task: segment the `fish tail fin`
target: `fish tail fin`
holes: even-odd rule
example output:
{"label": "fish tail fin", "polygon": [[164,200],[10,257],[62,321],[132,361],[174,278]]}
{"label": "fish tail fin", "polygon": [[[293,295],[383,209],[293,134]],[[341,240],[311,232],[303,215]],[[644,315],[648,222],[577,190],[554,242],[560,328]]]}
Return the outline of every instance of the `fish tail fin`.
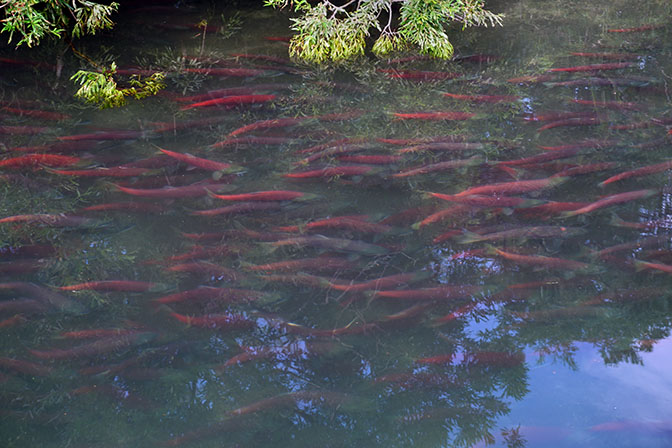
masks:
{"label": "fish tail fin", "polygon": [[174,312],[171,309],[170,315],[180,322],[187,324],[189,327],[191,324],[191,317]]}
{"label": "fish tail fin", "polygon": [[609,224],[613,226],[620,227],[624,227],[624,223],[626,222],[614,213],[612,213]]}
{"label": "fish tail fin", "polygon": [[512,179],[517,180],[519,180],[520,176],[520,171],[512,167],[500,164],[496,164],[495,167],[509,175]]}
{"label": "fish tail fin", "polygon": [[485,254],[488,255],[496,255],[498,251],[498,249],[492,245],[491,244],[487,244],[484,246]]}
{"label": "fish tail fin", "polygon": [[239,264],[240,268],[247,271],[256,271],[254,270],[261,271],[258,269],[254,269],[256,265],[253,264],[248,262],[241,261]]}
{"label": "fish tail fin", "polygon": [[224,175],[228,174],[239,173],[244,172],[245,168],[241,166],[231,164],[230,166],[224,169],[213,172],[211,176],[213,180],[217,181],[221,179]]}
{"label": "fish tail fin", "polygon": [[320,195],[312,193],[304,193],[302,196],[295,199],[293,200],[302,202],[305,201],[309,201],[314,200],[321,197],[320,196]]}
{"label": "fish tail fin", "polygon": [[280,246],[275,245],[271,242],[261,242],[257,244],[261,250],[265,255],[269,255],[275,253],[275,252]]}
{"label": "fish tail fin", "polygon": [[460,244],[469,244],[481,241],[483,240],[483,236],[474,232],[465,229],[463,232],[463,235],[456,237],[456,241]]}
{"label": "fish tail fin", "polygon": [[648,263],[640,260],[634,259],[633,262],[635,268],[637,272],[639,272],[643,270],[648,268]]}

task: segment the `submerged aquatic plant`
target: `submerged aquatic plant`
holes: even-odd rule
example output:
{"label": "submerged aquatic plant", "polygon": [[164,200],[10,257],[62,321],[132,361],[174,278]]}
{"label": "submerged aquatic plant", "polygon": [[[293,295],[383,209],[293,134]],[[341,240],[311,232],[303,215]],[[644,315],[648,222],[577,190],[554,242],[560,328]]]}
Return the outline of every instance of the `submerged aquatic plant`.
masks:
{"label": "submerged aquatic plant", "polygon": [[120,89],[113,77],[116,72],[116,64],[113,62],[110,67],[102,72],[95,72],[80,70],[70,78],[81,85],[80,89],[74,95],[90,103],[98,105],[100,109],[124,106],[126,103],[126,97],[130,96],[136,99],[140,99],[157,94],[159,90],[165,88],[165,74],[161,72],[155,73],[145,79],[135,78],[130,80],[131,87]]}

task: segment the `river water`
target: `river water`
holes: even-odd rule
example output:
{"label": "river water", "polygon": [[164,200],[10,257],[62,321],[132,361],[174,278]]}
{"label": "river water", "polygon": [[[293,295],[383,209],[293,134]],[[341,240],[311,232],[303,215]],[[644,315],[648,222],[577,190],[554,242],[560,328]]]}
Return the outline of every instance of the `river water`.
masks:
{"label": "river water", "polygon": [[672,445],[672,341],[669,337],[671,284],[669,154],[670,7],[663,1],[525,1],[493,3],[492,9],[505,14],[504,28],[455,31],[456,60],[442,63],[421,58],[363,59],[343,67],[320,70],[291,62],[287,55],[289,16],[266,8],[214,10],[206,5],[140,8],[120,16],[115,30],[78,45],[92,60],[117,62],[122,87],[133,73],[167,72],[166,89],[155,97],[130,101],[125,108],[99,110],[76,100],[69,78],[81,64],[68,52],[60,81],[52,74],[57,48],[48,45],[30,51],[1,48],[0,166],[0,445],[10,447],[268,446],[569,447],[666,447]]}

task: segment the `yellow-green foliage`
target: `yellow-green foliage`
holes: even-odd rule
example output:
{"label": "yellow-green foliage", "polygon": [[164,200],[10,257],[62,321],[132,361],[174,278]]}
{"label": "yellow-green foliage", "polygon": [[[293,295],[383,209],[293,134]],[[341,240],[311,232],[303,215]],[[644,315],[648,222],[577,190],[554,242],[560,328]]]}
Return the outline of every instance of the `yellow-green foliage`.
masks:
{"label": "yellow-green foliage", "polygon": [[141,99],[151,95],[155,95],[160,90],[165,88],[165,74],[160,72],[155,73],[143,80],[134,78],[130,81],[131,87],[122,89],[118,88],[117,84],[113,77],[116,72],[116,65],[113,61],[109,70],[105,70],[101,73],[81,70],[71,77],[71,80],[79,83],[81,87],[75,94],[75,96],[84,100],[89,103],[98,105],[100,109],[124,106],[126,103],[126,97],[130,96],[136,99]]}
{"label": "yellow-green foliage", "polygon": [[108,5],[101,4],[86,0],[21,0],[0,0],[0,21],[3,25],[0,31],[9,33],[9,39],[11,43],[15,33],[21,37],[17,45],[25,44],[30,47],[39,44],[42,38],[48,36],[60,39],[69,35],[73,37],[79,37],[86,34],[95,34],[97,31],[113,27],[113,23],[110,17],[118,8],[118,3],[113,2]]}
{"label": "yellow-green foliage", "polygon": [[[444,28],[452,23],[461,23],[462,27],[471,26],[488,26],[501,25],[502,16],[485,10],[483,0],[358,0],[344,0],[339,4],[324,0],[314,5],[309,4],[306,0],[265,0],[266,6],[283,7],[290,5],[300,16],[293,19],[292,29],[296,32],[290,43],[290,55],[306,62],[320,64],[350,60],[364,54],[366,45],[366,38],[374,31],[379,34],[371,50],[375,55],[384,56],[396,51],[405,50],[414,47],[422,54],[445,59],[452,57],[454,49]],[[394,3],[401,4],[398,9],[393,8]]]}

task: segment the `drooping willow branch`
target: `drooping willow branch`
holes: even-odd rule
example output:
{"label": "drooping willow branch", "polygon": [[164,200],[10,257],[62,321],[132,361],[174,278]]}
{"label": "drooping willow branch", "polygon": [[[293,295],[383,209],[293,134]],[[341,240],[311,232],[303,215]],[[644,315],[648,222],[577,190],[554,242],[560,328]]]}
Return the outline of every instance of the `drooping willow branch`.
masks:
{"label": "drooping willow branch", "polygon": [[[290,6],[300,15],[293,19],[292,28],[296,33],[290,42],[290,55],[311,63],[339,62],[363,55],[366,45],[365,39],[373,33],[378,35],[370,51],[380,56],[396,51],[414,48],[422,54],[438,58],[450,58],[454,51],[445,30],[451,23],[461,23],[463,27],[472,26],[490,26],[501,25],[503,16],[486,10],[483,0],[346,0],[341,5],[329,0],[323,0],[313,4],[305,0],[265,0],[266,5],[280,8]],[[387,23],[380,19],[384,12],[388,14]],[[396,13],[394,4],[400,4]]]}

